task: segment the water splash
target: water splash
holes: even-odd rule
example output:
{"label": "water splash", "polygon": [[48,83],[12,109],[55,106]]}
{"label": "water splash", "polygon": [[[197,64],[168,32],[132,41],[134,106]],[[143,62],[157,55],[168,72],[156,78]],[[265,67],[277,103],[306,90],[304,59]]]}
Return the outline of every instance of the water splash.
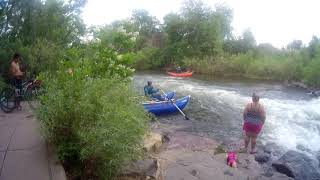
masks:
{"label": "water splash", "polygon": [[[189,78],[175,78],[157,74],[143,74],[141,75],[136,75],[134,79],[134,84],[140,90],[148,80],[152,79],[155,86],[159,86],[166,90],[175,90],[179,96],[192,94],[192,100],[189,106],[186,110],[189,113],[195,114],[195,119],[200,120],[196,124],[198,129],[205,131],[210,131],[216,136],[220,138],[235,138],[234,136],[241,137],[242,113],[244,106],[251,100],[250,95],[253,91],[259,90],[262,97],[260,101],[265,105],[267,118],[260,140],[264,144],[269,142],[274,143],[286,149],[290,149],[297,150],[298,145],[315,152],[320,150],[320,99],[309,99],[302,90],[287,89],[279,84],[275,84],[261,83],[257,84],[235,83],[217,83],[214,81],[207,81]],[[200,124],[205,122],[207,124]],[[197,114],[196,112],[202,112]]]}

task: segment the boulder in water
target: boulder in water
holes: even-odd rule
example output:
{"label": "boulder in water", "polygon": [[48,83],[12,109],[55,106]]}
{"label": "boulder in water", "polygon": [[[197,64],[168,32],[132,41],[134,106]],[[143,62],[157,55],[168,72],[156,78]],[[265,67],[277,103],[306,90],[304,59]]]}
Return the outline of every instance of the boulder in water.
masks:
{"label": "boulder in water", "polygon": [[290,86],[293,87],[297,87],[305,89],[308,89],[308,86],[302,82],[292,82],[288,84],[289,88]]}
{"label": "boulder in water", "polygon": [[310,157],[302,153],[294,151],[288,151],[288,152],[284,154],[281,158],[276,161],[272,163],[272,166],[279,172],[284,174],[297,180],[319,180],[320,178],[320,173],[316,164]]}
{"label": "boulder in water", "polygon": [[283,174],[279,173],[275,173],[270,177],[262,176],[257,179],[261,180],[294,180],[294,179]]}
{"label": "boulder in water", "polygon": [[298,150],[307,152],[311,153],[312,151],[306,147],[300,144],[299,143],[296,147]]}
{"label": "boulder in water", "polygon": [[319,91],[315,91],[312,93],[316,96],[320,96],[320,91],[318,90]]}
{"label": "boulder in water", "polygon": [[263,147],[263,152],[269,154],[273,155],[271,156],[279,157],[279,154],[283,154],[284,153],[282,148],[278,145],[274,143],[268,143],[264,146]]}
{"label": "boulder in water", "polygon": [[266,153],[259,153],[255,155],[255,161],[259,162],[260,163],[265,163],[269,161],[271,156],[270,154]]}
{"label": "boulder in water", "polygon": [[320,151],[318,151],[315,156],[316,156],[316,157],[318,161],[318,166],[320,169]]}

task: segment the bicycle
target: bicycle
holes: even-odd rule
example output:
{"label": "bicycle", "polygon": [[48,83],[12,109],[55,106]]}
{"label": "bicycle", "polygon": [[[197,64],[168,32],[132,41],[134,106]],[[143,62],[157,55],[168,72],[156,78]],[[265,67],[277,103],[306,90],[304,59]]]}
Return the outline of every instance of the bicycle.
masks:
{"label": "bicycle", "polygon": [[22,83],[22,87],[21,91],[15,87],[14,86],[10,86],[1,91],[0,98],[0,107],[4,112],[9,113],[13,111],[13,110],[17,108],[21,101],[26,100],[29,104],[32,109],[34,109],[36,105],[36,98],[39,96],[40,92],[41,81],[36,79],[31,79]]}

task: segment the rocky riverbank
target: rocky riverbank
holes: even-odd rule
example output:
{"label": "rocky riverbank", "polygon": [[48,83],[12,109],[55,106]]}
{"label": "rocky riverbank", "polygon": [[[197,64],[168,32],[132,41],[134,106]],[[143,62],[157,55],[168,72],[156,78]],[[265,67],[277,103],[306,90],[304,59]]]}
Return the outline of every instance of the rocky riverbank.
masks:
{"label": "rocky riverbank", "polygon": [[289,87],[296,87],[304,89],[308,91],[311,96],[318,97],[320,96],[320,88],[316,87],[313,87],[309,86],[302,82],[298,82],[292,81],[293,82],[285,81],[284,84]]}
{"label": "rocky riverbank", "polygon": [[228,147],[211,138],[180,130],[187,128],[182,125],[165,124],[157,122],[151,124],[151,133],[145,142],[146,146],[147,155],[145,160],[138,161],[127,168],[122,179],[143,179],[166,180],[174,180],[189,179],[202,180],[223,179],[245,179],[272,179],[276,180],[281,179],[313,180],[320,179],[319,166],[319,162],[310,158],[306,155],[302,153],[294,151],[290,151],[285,153],[281,152],[282,156],[279,156],[279,149],[274,145],[270,144],[266,146],[260,147],[257,154],[253,155],[246,153],[238,153],[238,168],[232,168],[226,165],[226,154],[222,151]]}

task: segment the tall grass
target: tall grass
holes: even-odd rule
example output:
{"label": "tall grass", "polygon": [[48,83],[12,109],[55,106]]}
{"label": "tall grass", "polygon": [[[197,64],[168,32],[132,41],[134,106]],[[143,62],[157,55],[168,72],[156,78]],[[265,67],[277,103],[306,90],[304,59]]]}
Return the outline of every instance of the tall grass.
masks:
{"label": "tall grass", "polygon": [[197,58],[186,58],[184,61],[186,65],[190,67],[196,72],[202,74],[212,74],[226,76],[241,76],[245,77],[263,79],[286,80],[303,80],[302,71],[303,73],[302,61],[299,59],[295,59],[291,57],[282,55],[277,55],[267,56],[257,55],[251,52],[245,54],[231,55],[226,55],[218,57],[206,57],[201,59]]}
{"label": "tall grass", "polygon": [[[66,169],[71,175],[71,179],[75,178],[90,179],[113,179],[125,164],[134,159],[140,157],[142,150],[141,146],[143,136],[147,128],[147,116],[142,106],[134,98],[136,95],[131,86],[131,82],[122,75],[128,74],[127,70],[123,69],[123,65],[116,66],[112,64],[107,65],[109,61],[115,60],[112,55],[108,58],[104,50],[103,58],[99,55],[90,59],[84,59],[71,63],[66,63],[55,73],[46,74],[42,77],[45,83],[45,95],[41,97],[41,104],[38,110],[37,114],[42,126],[45,135],[57,148],[59,158],[63,163]],[[107,66],[109,73],[100,68]],[[112,68],[118,71],[111,71]],[[110,72],[114,73],[111,77]]]}

